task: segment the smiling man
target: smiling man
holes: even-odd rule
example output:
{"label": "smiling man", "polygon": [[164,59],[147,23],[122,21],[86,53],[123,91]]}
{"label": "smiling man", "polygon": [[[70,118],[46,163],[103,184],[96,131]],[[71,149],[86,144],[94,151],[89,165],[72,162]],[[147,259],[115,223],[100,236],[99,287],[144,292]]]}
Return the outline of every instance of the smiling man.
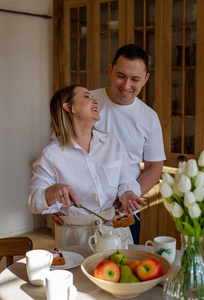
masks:
{"label": "smiling man", "polygon": [[111,63],[108,68],[109,75],[111,79],[111,87],[106,88],[106,91],[110,100],[115,103],[121,105],[128,105],[133,103],[136,97],[139,93],[148,80],[150,75],[147,70],[145,63],[142,59],[137,59],[131,60],[122,55],[115,61],[114,59],[112,66]]}
{"label": "smiling man", "polygon": [[[141,187],[142,196],[146,194],[159,180],[163,166],[163,160],[166,159],[164,151],[161,126],[156,112],[149,107],[137,97],[143,87],[148,81],[150,74],[148,71],[148,55],[143,49],[133,44],[129,44],[118,49],[112,63],[108,67],[108,71],[111,82],[111,87],[98,89],[91,92],[94,98],[99,100],[99,112],[101,119],[95,125],[97,129],[110,132],[117,135],[123,142],[129,155],[132,168],[134,174]],[[140,227],[140,223],[137,218],[135,224],[130,226],[135,244],[139,244]],[[140,163],[144,160],[144,172],[140,175]]]}

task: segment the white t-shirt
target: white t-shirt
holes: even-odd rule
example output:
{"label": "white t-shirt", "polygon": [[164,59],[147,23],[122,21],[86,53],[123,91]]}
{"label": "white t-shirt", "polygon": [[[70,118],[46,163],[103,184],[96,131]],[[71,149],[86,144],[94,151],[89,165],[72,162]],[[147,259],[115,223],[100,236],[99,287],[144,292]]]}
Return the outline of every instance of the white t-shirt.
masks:
{"label": "white t-shirt", "polygon": [[140,167],[139,165],[143,160],[151,162],[162,161],[166,159],[164,151],[162,132],[160,123],[156,112],[136,97],[134,102],[129,105],[119,105],[112,102],[107,95],[105,88],[94,90],[91,93],[95,99],[99,100],[99,112],[101,119],[95,125],[96,128],[100,130],[110,132],[118,136],[124,144],[130,158],[132,169],[136,179],[137,179],[140,174]]}
{"label": "white t-shirt", "polygon": [[93,136],[91,141],[89,154],[76,143],[70,147],[62,147],[58,138],[52,141],[42,152],[37,160],[33,165],[33,174],[29,190],[28,205],[32,213],[36,214],[43,213],[52,213],[60,211],[67,215],[74,216],[88,213],[85,210],[74,207],[69,208],[56,201],[52,206],[48,207],[45,197],[45,190],[56,183],[63,183],[71,186],[75,193],[76,193],[81,204],[97,213],[107,210],[113,207],[113,203],[118,196],[120,197],[124,192],[130,190],[139,196],[141,195],[140,185],[135,180],[130,164],[128,155],[126,149],[117,137],[108,133],[102,133],[93,129]]}

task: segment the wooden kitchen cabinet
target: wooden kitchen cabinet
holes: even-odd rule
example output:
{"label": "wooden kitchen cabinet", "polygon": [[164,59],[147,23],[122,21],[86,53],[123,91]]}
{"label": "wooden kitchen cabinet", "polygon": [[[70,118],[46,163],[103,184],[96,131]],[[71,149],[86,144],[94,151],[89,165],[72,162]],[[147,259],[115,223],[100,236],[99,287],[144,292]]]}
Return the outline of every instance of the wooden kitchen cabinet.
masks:
{"label": "wooden kitchen cabinet", "polygon": [[82,0],[70,0],[63,3],[64,20],[64,24],[63,28],[64,34],[63,72],[64,78],[63,82],[66,84],[78,83],[86,86],[90,89],[109,85],[108,76],[108,64],[111,62],[116,51],[121,45],[125,44],[125,31],[126,27],[125,18],[125,10],[126,0],[113,0],[109,1],[99,0],[92,1]]}
{"label": "wooden kitchen cabinet", "polygon": [[127,21],[127,43],[134,43],[139,45],[145,49],[150,56],[150,79],[146,86],[146,93],[143,92],[145,102],[153,108],[158,114],[162,126],[164,139],[165,151],[167,158],[165,165],[170,166],[177,166],[179,161],[193,158],[197,159],[200,153],[204,148],[204,101],[203,97],[204,85],[201,79],[204,73],[204,23],[203,19],[204,7],[204,2],[200,0],[147,0],[143,1],[133,0],[128,0],[127,5],[128,18]]}
{"label": "wooden kitchen cabinet", "polygon": [[[194,158],[198,159],[200,153],[204,148],[204,97],[203,99],[204,86],[202,78],[204,73],[204,22],[203,18],[204,8],[204,2],[201,0],[172,1],[168,0],[166,3],[166,9],[164,12],[164,49],[163,66],[164,70],[163,91],[162,95],[163,99],[162,109],[163,115],[162,122],[162,127],[164,131],[164,142],[168,165],[177,165],[178,160]],[[164,114],[165,109],[168,113]]]}
{"label": "wooden kitchen cabinet", "polygon": [[[150,79],[138,97],[155,110],[158,114],[162,126],[165,150],[167,158],[165,165],[177,167],[179,161],[197,157],[204,148],[204,86],[203,82],[204,66],[204,0],[198,0],[104,0],[59,0],[54,2],[54,30],[55,90],[65,85],[76,83],[84,85],[89,89],[93,89],[106,86],[110,84],[108,77],[108,65],[112,60],[118,47],[128,43],[134,43],[144,48],[150,57]],[[113,21],[119,21],[115,25]]]}

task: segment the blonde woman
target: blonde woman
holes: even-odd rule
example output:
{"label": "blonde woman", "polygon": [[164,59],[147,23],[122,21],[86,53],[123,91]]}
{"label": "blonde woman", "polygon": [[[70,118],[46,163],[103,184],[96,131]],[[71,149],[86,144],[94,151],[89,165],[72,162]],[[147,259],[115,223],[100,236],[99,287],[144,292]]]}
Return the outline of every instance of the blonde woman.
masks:
{"label": "blonde woman", "polygon": [[[88,214],[85,210],[72,206],[70,200],[72,200],[77,205],[80,203],[89,209],[102,216],[108,219],[112,218],[115,212],[113,204],[118,197],[121,201],[124,211],[132,214],[146,203],[139,198],[141,192],[140,187],[133,175],[130,164],[128,155],[123,145],[117,137],[111,134],[102,132],[95,130],[94,125],[100,118],[98,111],[98,101],[92,97],[91,93],[86,88],[76,85],[72,85],[56,92],[50,102],[51,121],[56,137],[42,152],[37,160],[33,165],[33,174],[29,190],[28,204],[32,213],[37,214],[45,214],[60,213],[63,224],[62,226],[55,226],[56,232],[56,243],[58,247],[74,244],[83,244],[87,243],[88,239],[95,231],[98,223],[97,217],[92,214]],[[133,242],[129,227],[114,231],[121,236],[129,235],[131,244]],[[100,230],[102,233],[111,228],[100,224]]]}

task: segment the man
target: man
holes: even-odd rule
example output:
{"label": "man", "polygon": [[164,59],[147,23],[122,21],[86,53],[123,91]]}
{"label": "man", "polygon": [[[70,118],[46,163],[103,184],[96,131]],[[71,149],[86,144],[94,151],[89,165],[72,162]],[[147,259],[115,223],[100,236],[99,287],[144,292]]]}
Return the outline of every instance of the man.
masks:
{"label": "man", "polygon": [[[161,127],[156,113],[144,103],[137,98],[142,88],[148,80],[150,75],[148,72],[148,56],[144,50],[134,44],[129,44],[118,49],[112,63],[108,67],[108,73],[111,80],[111,86],[106,88],[98,89],[91,92],[94,98],[99,99],[99,111],[101,119],[96,124],[97,129],[110,132],[116,135],[121,139],[125,146],[130,158],[132,169],[137,180],[141,187],[141,197],[145,194],[157,183],[162,171],[163,165],[163,161],[165,158]],[[136,219],[136,224],[130,226],[135,243],[139,243],[140,222]],[[144,161],[144,171],[140,176],[140,162]]]}
{"label": "man", "polygon": [[[161,127],[157,114],[153,110],[140,100],[137,97],[141,90],[148,80],[150,75],[148,72],[148,56],[144,50],[134,44],[129,44],[118,49],[112,63],[108,67],[108,73],[111,80],[111,86],[106,88],[101,88],[91,92],[94,98],[99,100],[99,111],[101,119],[96,124],[97,129],[110,132],[118,136],[124,144],[129,155],[133,172],[141,188],[141,196],[145,195],[158,181],[162,172],[163,162],[166,159],[164,151]],[[139,244],[140,226],[140,221],[135,217],[136,221],[134,225],[130,226],[135,244]],[[140,162],[144,161],[144,171],[140,175]],[[57,216],[53,216],[54,221],[60,223]]]}

